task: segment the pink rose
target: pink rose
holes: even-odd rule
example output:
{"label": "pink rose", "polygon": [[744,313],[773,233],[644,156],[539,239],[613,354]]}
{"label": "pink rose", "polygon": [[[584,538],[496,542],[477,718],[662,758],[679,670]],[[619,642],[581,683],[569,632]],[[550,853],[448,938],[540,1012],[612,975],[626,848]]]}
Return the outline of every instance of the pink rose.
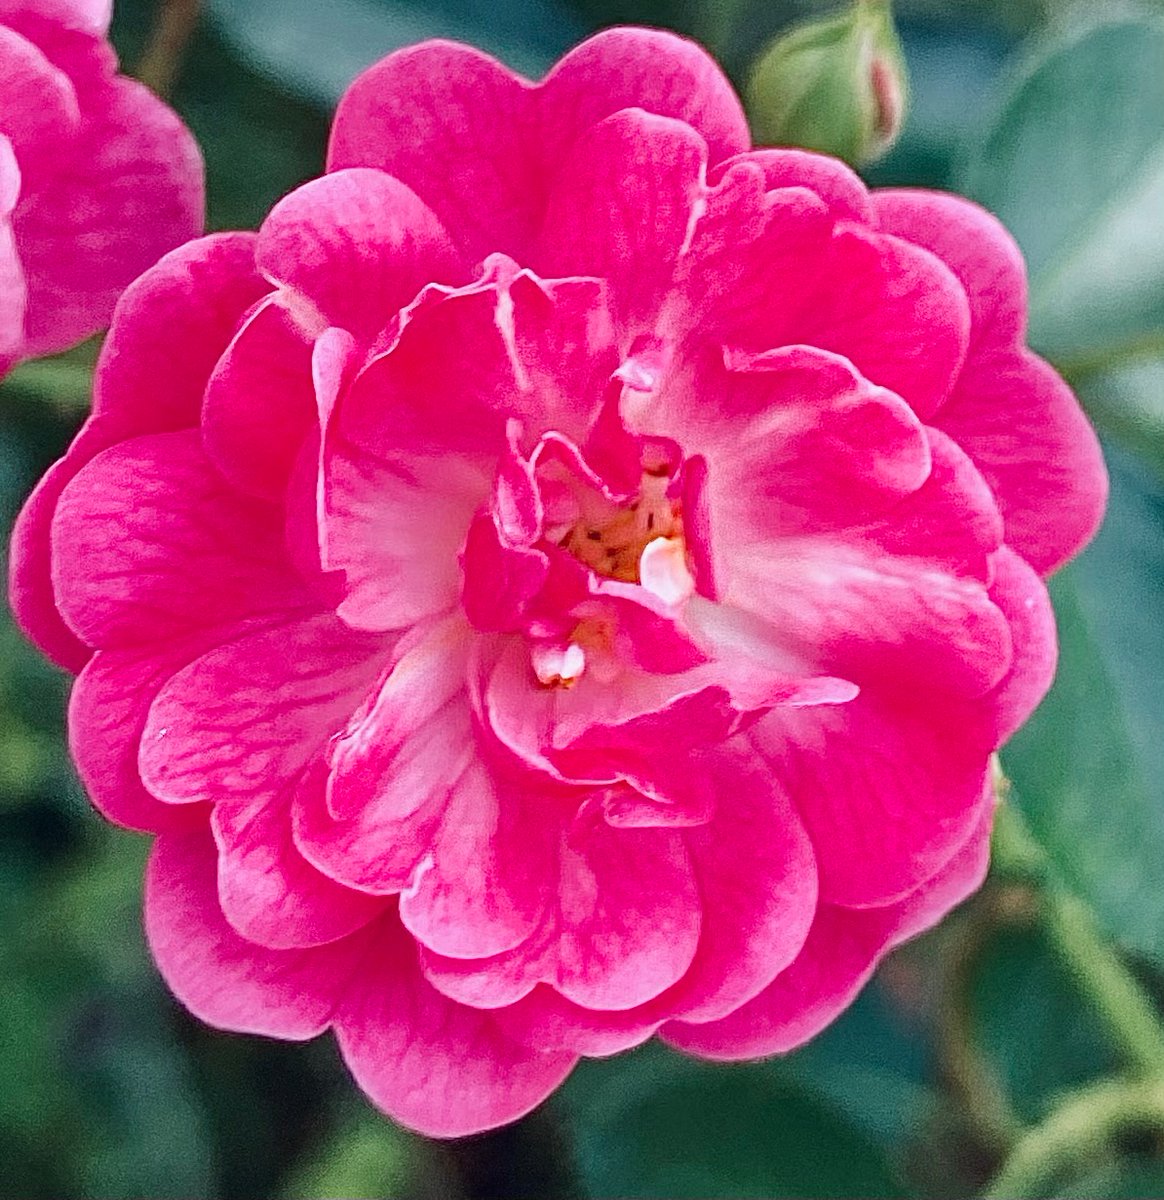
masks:
{"label": "pink rose", "polygon": [[0,0],[0,373],[17,360],[61,351],[106,326],[121,290],[168,250],[201,232],[203,196],[201,158],[195,142],[177,116],[143,86],[116,74],[116,58],[105,38],[111,0]]}
{"label": "pink rose", "polygon": [[354,83],[336,116],[329,173],[279,202],[258,234],[216,235],[172,253],[125,294],[100,362],[93,417],[27,505],[16,533],[13,601],[25,628],[55,660],[79,672],[70,710],[73,753],[96,806],[114,822],[158,834],[146,884],[147,936],[172,990],[197,1016],[221,1028],[305,1039],[331,1027],[358,1082],[393,1117],[428,1134],[458,1135],[512,1120],[542,1100],[583,1055],[606,1055],[660,1034],[678,1048],[723,1059],[783,1052],[815,1034],[847,1005],[889,948],[933,923],[982,881],[992,809],[990,755],[1040,701],[1054,671],[1055,626],[1040,576],[1073,555],[1100,521],[1106,478],[1095,438],[1065,384],[1024,346],[1024,269],[1014,244],[990,216],[958,197],[919,192],[869,193],[841,163],[797,150],[751,150],[739,102],[704,52],[666,33],[619,29],[586,41],[535,87],[472,49],[434,42],[393,54]]}

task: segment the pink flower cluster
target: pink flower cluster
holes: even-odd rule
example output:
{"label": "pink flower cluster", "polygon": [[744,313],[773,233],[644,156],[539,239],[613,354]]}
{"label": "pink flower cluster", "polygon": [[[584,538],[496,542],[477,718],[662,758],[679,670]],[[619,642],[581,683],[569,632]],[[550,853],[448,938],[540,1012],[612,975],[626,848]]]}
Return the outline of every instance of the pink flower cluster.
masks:
{"label": "pink flower cluster", "polygon": [[305,1039],[331,1027],[358,1083],[391,1115],[426,1134],[460,1135],[514,1119],[550,1093],[581,1055],[606,1056],[655,1035],[695,1055],[729,1059],[783,1052],[815,1034],[847,1005],[890,947],[930,925],[980,883],[987,862],[991,754],[1037,705],[1053,674],[1056,634],[1041,576],[1076,552],[1100,520],[1106,479],[1095,439],[1066,385],[1024,346],[1025,273],[1014,243],[987,213],[948,194],[868,190],[839,162],[797,150],[753,150],[736,96],[704,52],[666,33],[621,29],[591,38],[534,86],[473,49],[435,42],[395,53],[358,79],[338,109],[327,174],[279,202],[258,233],[211,236],[172,253],[125,293],[98,368],[94,415],[24,509],[15,540],[14,603],[25,628],[56,661],[80,672],[70,707],[72,750],[94,802],[113,821],[157,834],[145,892],[147,936],[172,990],[196,1015],[221,1028]]}
{"label": "pink flower cluster", "polygon": [[109,22],[111,0],[0,0],[0,373],[17,360],[62,351],[106,325],[121,291],[165,252],[202,232],[202,160],[195,142],[176,115],[141,85],[116,74],[116,60],[104,34]]}

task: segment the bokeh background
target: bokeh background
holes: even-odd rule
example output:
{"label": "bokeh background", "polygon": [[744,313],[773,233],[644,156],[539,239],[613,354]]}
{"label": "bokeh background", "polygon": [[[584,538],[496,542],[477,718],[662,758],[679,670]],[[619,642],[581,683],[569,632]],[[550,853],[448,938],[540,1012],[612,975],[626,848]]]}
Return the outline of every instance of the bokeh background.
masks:
{"label": "bokeh background", "polygon": [[[144,950],[138,906],[147,839],[109,827],[89,809],[67,762],[62,721],[67,682],[23,643],[4,612],[0,621],[0,1198],[237,1198],[591,1196],[970,1196],[992,1176],[1017,1133],[1043,1119],[1064,1092],[1117,1068],[1118,1050],[1044,933],[1041,892],[1019,871],[998,870],[982,893],[933,933],[893,955],[849,1013],[807,1048],[767,1064],[711,1068],[655,1047],[581,1067],[556,1098],[518,1128],[446,1146],[397,1130],[362,1101],[327,1038],[305,1047],[215,1033],[190,1020],[166,994]],[[1053,586],[1063,639],[1060,678],[1045,705],[1003,755],[1015,803],[1042,849],[1051,884],[1083,900],[1150,994],[1164,999],[1164,4],[1073,4],[1066,0],[898,0],[897,12],[912,80],[913,105],[900,143],[868,176],[873,181],[951,187],[986,203],[1015,231],[1031,262],[1032,340],[1075,384],[1105,439],[1114,481],[1110,514],[1100,538]],[[118,0],[113,36],[127,69],[166,89],[207,154],[210,228],[253,228],[280,194],[321,171],[329,109],[357,71],[391,48],[435,34],[471,40],[532,75],[592,29],[626,20],[676,28],[708,43],[737,82],[777,28],[820,4],[750,0],[206,0],[190,31],[183,28],[183,4]],[[5,530],[38,474],[59,454],[84,416],[94,345],[17,371],[0,390],[0,520]],[[1042,1194],[1066,1197],[1164,1197],[1164,1136],[1149,1130],[1120,1136],[1075,1163]]]}

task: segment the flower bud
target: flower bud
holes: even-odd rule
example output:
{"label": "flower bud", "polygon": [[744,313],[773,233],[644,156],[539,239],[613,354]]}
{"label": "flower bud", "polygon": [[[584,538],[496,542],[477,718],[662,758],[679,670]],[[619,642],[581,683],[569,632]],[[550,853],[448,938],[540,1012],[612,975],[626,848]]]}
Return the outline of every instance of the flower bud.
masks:
{"label": "flower bud", "polygon": [[799,146],[832,154],[856,166],[870,162],[884,154],[895,141],[904,117],[907,87],[904,58],[891,15],[889,0],[859,0],[846,12],[798,24],[778,37],[758,59],[747,85],[748,109],[757,143]]}

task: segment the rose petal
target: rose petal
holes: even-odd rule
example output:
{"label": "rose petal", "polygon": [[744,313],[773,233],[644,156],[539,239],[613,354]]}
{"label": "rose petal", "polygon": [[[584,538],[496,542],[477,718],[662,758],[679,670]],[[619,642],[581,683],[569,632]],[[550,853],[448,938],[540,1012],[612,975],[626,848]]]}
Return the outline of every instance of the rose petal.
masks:
{"label": "rose petal", "polygon": [[390,919],[378,924],[379,939],[368,955],[368,967],[352,985],[334,1023],[342,1056],[362,1089],[395,1120],[428,1136],[452,1137],[476,1132],[513,1121],[532,1109],[562,1082],[577,1059],[573,1054],[530,1051],[507,1037],[487,1014],[450,1002],[425,981],[417,967],[414,946],[396,922]]}

